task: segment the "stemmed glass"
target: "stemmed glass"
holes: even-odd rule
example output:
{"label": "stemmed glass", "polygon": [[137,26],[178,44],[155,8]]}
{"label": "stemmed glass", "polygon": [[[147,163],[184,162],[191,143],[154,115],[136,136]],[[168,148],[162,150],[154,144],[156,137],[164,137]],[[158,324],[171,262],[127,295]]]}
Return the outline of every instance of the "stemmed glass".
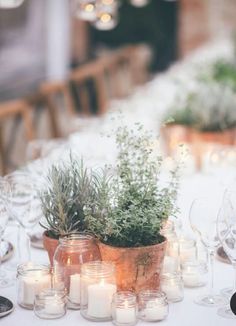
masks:
{"label": "stemmed glass", "polygon": [[[228,298],[230,299],[231,295],[236,291],[236,209],[235,204],[236,196],[236,192],[226,191],[220,211],[218,216],[217,227],[218,236],[225,252],[231,262],[235,272],[235,281],[233,289],[228,289]],[[232,312],[228,303],[228,306],[224,307],[218,309],[218,315],[228,318],[236,318],[236,317]]]}
{"label": "stemmed glass", "polygon": [[[22,231],[25,231],[27,238],[27,251],[28,259],[26,260],[31,260],[30,240],[29,235],[29,231],[36,225],[40,218],[40,216],[38,213],[37,194],[36,189],[33,178],[27,173],[23,172],[16,172],[7,176],[6,179],[9,183],[11,189],[10,212],[17,222],[19,226],[18,233],[18,250],[20,251],[21,243],[21,238]],[[19,257],[21,261],[22,259],[21,251]]]}
{"label": "stemmed glass", "polygon": [[[9,191],[9,186],[1,177],[0,184],[0,242],[1,244],[3,234],[6,228],[9,218],[9,212],[7,203],[7,199],[10,192]],[[8,287],[8,286],[12,285],[12,280],[6,277],[6,273],[2,270],[2,266],[1,261],[2,261],[1,250],[0,253],[0,288]]]}
{"label": "stemmed glass", "polygon": [[214,257],[215,251],[219,245],[220,242],[217,236],[217,219],[219,210],[218,203],[217,199],[213,197],[202,197],[194,200],[191,206],[189,220],[190,218],[190,224],[194,232],[199,236],[202,243],[206,249],[208,253],[209,265],[211,273],[211,280],[210,284],[209,293],[195,299],[195,303],[205,306],[212,307],[218,306],[225,302],[221,296],[215,293],[214,288]]}

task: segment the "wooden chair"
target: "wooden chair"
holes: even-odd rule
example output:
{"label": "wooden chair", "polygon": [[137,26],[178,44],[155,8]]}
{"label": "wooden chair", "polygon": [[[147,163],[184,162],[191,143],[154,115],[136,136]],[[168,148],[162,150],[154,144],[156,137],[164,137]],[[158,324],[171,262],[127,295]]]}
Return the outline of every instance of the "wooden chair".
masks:
{"label": "wooden chair", "polygon": [[48,111],[50,121],[52,138],[56,138],[61,137],[62,133],[60,129],[59,123],[59,119],[60,109],[57,102],[58,96],[62,96],[63,103],[66,111],[70,116],[76,115],[76,111],[68,82],[53,82],[49,81],[44,83],[40,86],[40,90],[42,105],[45,106]]}
{"label": "wooden chair", "polygon": [[87,84],[88,80],[92,82],[94,86],[94,94],[96,98],[97,114],[100,115],[106,112],[108,101],[108,97],[106,87],[104,69],[104,60],[99,60],[99,59],[81,66],[76,69],[71,73],[69,77],[69,81],[72,82],[76,89],[78,96],[80,104],[81,109],[81,113],[86,115],[90,115],[92,111],[91,106],[91,92]]}
{"label": "wooden chair", "polygon": [[[1,172],[3,176],[6,173],[10,163],[8,155],[10,148],[6,148],[5,143],[4,127],[6,123],[6,120],[13,120],[18,118],[19,116],[22,121],[25,133],[26,140],[31,141],[35,136],[32,120],[32,109],[28,102],[24,100],[15,100],[1,103],[0,104],[0,154]],[[13,130],[13,133],[9,136],[13,137],[17,135],[14,134],[17,130]]]}

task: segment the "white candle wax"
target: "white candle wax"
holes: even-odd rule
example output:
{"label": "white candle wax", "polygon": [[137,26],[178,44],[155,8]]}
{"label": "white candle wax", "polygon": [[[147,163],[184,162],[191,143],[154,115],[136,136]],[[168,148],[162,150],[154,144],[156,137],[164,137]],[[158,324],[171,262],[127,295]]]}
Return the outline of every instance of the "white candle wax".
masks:
{"label": "white candle wax", "polygon": [[152,307],[147,306],[144,310],[145,319],[149,320],[150,321],[154,321],[163,320],[168,314],[168,306],[166,306],[156,305]]}
{"label": "white candle wax", "polygon": [[91,317],[100,318],[110,318],[111,316],[111,306],[113,294],[116,292],[116,286],[112,284],[102,282],[98,284],[96,284],[88,285],[88,306],[87,315]]}
{"label": "white candle wax", "polygon": [[23,279],[23,300],[24,304],[29,305],[33,305],[34,303],[35,295],[41,291],[50,287],[50,276],[48,275],[42,275],[42,273],[38,272],[37,273],[33,273]]}
{"label": "white candle wax", "polygon": [[77,304],[80,304],[80,274],[74,274],[70,276],[70,282],[69,299],[70,301]]}
{"label": "white candle wax", "polygon": [[136,319],[136,312],[135,307],[130,307],[126,306],[122,308],[116,308],[116,322],[119,323],[123,324],[130,323],[135,323]]}
{"label": "white candle wax", "polygon": [[172,284],[162,284],[161,289],[162,287],[162,291],[166,294],[168,301],[174,301],[182,297],[182,292],[178,285]]}
{"label": "white candle wax", "polygon": [[183,272],[182,277],[183,277],[184,285],[187,287],[195,287],[199,286],[200,281],[199,276],[197,272],[191,271],[193,272]]}
{"label": "white candle wax", "polygon": [[56,297],[46,297],[45,300],[45,313],[50,315],[54,315],[63,314],[64,312],[64,302],[63,302],[57,299],[59,298],[55,296]]}

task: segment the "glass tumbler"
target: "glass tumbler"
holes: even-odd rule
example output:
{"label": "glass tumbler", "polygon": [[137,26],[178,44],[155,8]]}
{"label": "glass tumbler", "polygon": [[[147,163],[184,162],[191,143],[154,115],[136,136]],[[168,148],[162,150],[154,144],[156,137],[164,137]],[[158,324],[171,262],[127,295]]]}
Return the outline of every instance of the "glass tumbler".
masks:
{"label": "glass tumbler", "polygon": [[113,297],[112,306],[112,314],[113,324],[117,326],[122,326],[124,325],[131,326],[136,324],[138,319],[137,316],[138,311],[136,294],[134,292],[128,291],[120,291],[116,293],[115,293]]}
{"label": "glass tumbler", "polygon": [[100,252],[95,240],[92,236],[86,234],[78,233],[69,235],[64,236],[59,239],[59,245],[56,250],[54,256],[53,260],[54,270],[54,275],[61,275],[61,279],[63,279],[65,289],[68,295],[68,308],[75,309],[80,309],[80,301],[81,265],[87,262],[101,260]]}
{"label": "glass tumbler", "polygon": [[168,302],[165,293],[162,292],[157,290],[145,290],[140,292],[138,296],[139,308],[139,316],[141,320],[150,322],[154,322],[164,320],[168,316],[169,310]]}
{"label": "glass tumbler", "polygon": [[42,291],[51,287],[51,275],[49,266],[32,263],[20,264],[17,270],[17,296],[18,304],[22,307],[28,309],[33,310],[34,305],[35,295]]}
{"label": "glass tumbler", "polygon": [[113,296],[117,290],[116,283],[115,270],[115,266],[112,262],[98,261],[83,264],[81,270],[81,307],[80,311],[82,316],[87,319],[95,322],[102,321],[107,321],[112,319],[112,302]]}

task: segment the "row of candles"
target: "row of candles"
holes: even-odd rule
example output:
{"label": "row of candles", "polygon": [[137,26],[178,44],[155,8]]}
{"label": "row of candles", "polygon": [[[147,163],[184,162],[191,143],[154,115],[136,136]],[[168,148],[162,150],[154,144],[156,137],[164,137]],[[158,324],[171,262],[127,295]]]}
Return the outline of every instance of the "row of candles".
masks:
{"label": "row of candles", "polygon": [[[20,306],[29,309],[34,309],[36,315],[41,318],[50,319],[62,317],[66,313],[67,307],[71,309],[80,309],[81,315],[85,318],[92,321],[104,321],[112,319],[114,324],[119,325],[135,325],[138,319],[149,321],[159,321],[165,319],[168,314],[168,304],[183,300],[184,296],[184,287],[200,287],[206,284],[207,273],[206,262],[200,259],[195,240],[182,237],[178,238],[176,235],[173,223],[168,223],[162,232],[168,239],[167,253],[165,257],[160,280],[160,289],[156,290],[150,289],[141,291],[136,297],[135,293],[127,291],[117,291],[115,267],[112,263],[98,260],[86,262],[79,267],[79,271],[74,266],[69,264],[63,269],[57,268],[57,261],[54,259],[54,269],[52,274],[50,267],[30,263],[19,266],[18,271],[18,302]],[[73,238],[62,241],[62,245],[66,243],[68,249],[68,240],[70,244],[70,253],[74,245],[78,239]],[[71,262],[73,257],[71,256],[68,262]],[[61,252],[59,247],[60,257],[62,257]],[[91,241],[86,238],[82,240]]]}
{"label": "row of candles", "polygon": [[18,271],[18,303],[21,307],[33,310],[39,318],[50,319],[60,318],[66,314],[67,308],[76,309],[80,309],[81,315],[85,318],[92,321],[103,321],[112,320],[115,325],[135,325],[139,319],[147,321],[159,321],[165,319],[168,314],[168,301],[164,292],[157,290],[143,290],[137,296],[134,292],[128,291],[117,291],[115,279],[115,266],[110,262],[95,261],[86,263],[81,266],[81,274],[74,274],[70,276],[70,288],[68,294],[62,285],[62,276],[51,273],[50,268],[47,266],[29,263],[19,266]]}

